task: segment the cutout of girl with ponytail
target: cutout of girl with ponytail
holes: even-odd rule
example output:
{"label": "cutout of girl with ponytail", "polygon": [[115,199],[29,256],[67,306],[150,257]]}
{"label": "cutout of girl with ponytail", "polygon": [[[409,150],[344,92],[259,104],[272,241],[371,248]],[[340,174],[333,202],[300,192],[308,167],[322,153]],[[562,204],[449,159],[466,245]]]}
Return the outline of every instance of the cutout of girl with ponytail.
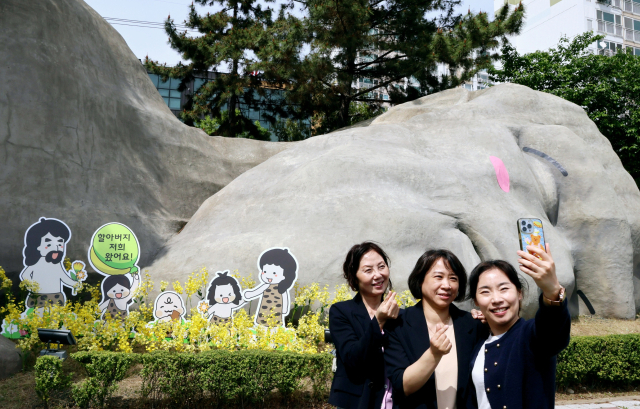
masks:
{"label": "cutout of girl with ponytail", "polygon": [[270,248],[262,253],[258,259],[259,277],[261,284],[254,288],[244,292],[244,298],[248,300],[260,298],[254,321],[256,325],[268,326],[268,319],[271,314],[284,326],[284,317],[289,314],[291,304],[289,292],[297,279],[298,274],[298,264],[296,258],[290,253],[288,248]]}

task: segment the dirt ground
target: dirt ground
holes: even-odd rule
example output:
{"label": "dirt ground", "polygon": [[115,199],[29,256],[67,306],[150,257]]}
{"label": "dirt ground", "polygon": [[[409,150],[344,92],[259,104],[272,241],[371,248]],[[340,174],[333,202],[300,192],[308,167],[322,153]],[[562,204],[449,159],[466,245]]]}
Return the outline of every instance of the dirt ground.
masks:
{"label": "dirt ground", "polygon": [[572,323],[571,336],[597,336],[619,334],[629,334],[633,333],[640,334],[640,319],[632,320],[627,320],[607,319],[588,316],[581,316],[577,319],[574,319]]}
{"label": "dirt ground", "polygon": [[[0,380],[0,409],[30,409],[43,407],[35,393],[35,386],[34,373],[32,367],[7,379]],[[582,316],[572,322],[572,337],[600,335],[640,333],[640,319],[632,320],[622,320],[595,318],[587,316]],[[591,389],[580,386],[570,390],[560,390],[556,395],[556,404],[584,403],[582,402],[595,403],[606,402],[622,397],[640,399],[640,386],[614,390]],[[120,383],[112,402],[120,408],[141,407],[138,394],[142,381],[137,371],[133,370],[132,375]],[[70,400],[68,395],[55,397],[50,404],[50,408],[69,408]],[[77,364],[71,364],[70,370],[75,374],[73,380],[77,383],[82,377],[83,369]],[[320,404],[295,407],[302,409],[329,409],[333,407],[325,403]],[[267,405],[267,409],[281,409],[279,405]]]}

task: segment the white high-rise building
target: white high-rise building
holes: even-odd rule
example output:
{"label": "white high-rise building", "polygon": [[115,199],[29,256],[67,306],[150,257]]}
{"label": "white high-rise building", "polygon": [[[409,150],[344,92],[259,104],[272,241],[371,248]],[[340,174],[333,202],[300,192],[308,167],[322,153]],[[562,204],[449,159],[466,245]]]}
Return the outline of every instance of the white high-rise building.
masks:
{"label": "white high-rise building", "polygon": [[[526,16],[524,26],[520,35],[510,38],[511,42],[520,54],[528,53],[538,50],[546,50],[557,46],[559,39],[564,35],[570,39],[587,31],[593,31],[598,34],[607,35],[604,40],[592,45],[591,52],[607,55],[629,47],[635,55],[640,55],[640,0],[524,0]],[[505,0],[494,0],[494,10],[499,9],[504,4]],[[520,0],[506,0],[513,7],[518,4]]]}

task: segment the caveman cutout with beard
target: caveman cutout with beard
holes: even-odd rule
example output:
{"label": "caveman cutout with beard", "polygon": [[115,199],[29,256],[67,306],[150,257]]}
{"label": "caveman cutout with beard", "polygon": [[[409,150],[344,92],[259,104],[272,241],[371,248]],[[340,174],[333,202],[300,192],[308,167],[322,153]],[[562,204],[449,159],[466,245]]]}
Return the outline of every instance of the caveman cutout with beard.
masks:
{"label": "caveman cutout with beard", "polygon": [[44,307],[49,304],[65,305],[66,299],[62,286],[67,286],[73,289],[72,292],[75,296],[75,286],[86,277],[86,273],[79,281],[74,280],[64,268],[64,262],[66,246],[71,237],[71,231],[65,223],[56,219],[43,217],[36,223],[30,226],[25,234],[23,254],[25,267],[20,274],[21,281],[28,280],[37,283],[37,294],[30,293],[25,302],[27,308],[33,308]]}

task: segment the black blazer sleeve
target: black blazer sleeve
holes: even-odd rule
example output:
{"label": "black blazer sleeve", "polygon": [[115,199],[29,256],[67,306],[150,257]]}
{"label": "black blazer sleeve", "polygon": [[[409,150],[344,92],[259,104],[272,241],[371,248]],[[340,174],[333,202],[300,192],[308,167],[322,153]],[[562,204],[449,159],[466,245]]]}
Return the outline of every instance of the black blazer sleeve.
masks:
{"label": "black blazer sleeve", "polygon": [[354,316],[353,311],[354,306],[349,309],[351,302],[336,304],[331,307],[329,317],[329,326],[332,337],[338,355],[344,364],[348,373],[352,371],[361,371],[363,367],[367,366],[368,360],[371,356],[382,352],[380,347],[385,347],[388,343],[388,335],[380,330],[379,324],[376,318],[370,319],[364,330],[364,335],[360,337],[355,332],[354,325],[361,325]]}
{"label": "black blazer sleeve", "polygon": [[393,389],[394,399],[404,396],[403,379],[404,373],[407,367],[413,363],[407,355],[406,350],[405,342],[398,329],[402,327],[401,318],[395,321],[399,324],[388,329],[389,343],[385,350],[385,358],[387,374],[390,380]]}
{"label": "black blazer sleeve", "polygon": [[534,353],[542,355],[546,357],[551,357],[556,355],[569,345],[570,340],[571,320],[566,301],[560,306],[549,306],[544,303],[541,294],[539,300],[539,307],[534,320],[533,332],[531,336],[531,346]]}

